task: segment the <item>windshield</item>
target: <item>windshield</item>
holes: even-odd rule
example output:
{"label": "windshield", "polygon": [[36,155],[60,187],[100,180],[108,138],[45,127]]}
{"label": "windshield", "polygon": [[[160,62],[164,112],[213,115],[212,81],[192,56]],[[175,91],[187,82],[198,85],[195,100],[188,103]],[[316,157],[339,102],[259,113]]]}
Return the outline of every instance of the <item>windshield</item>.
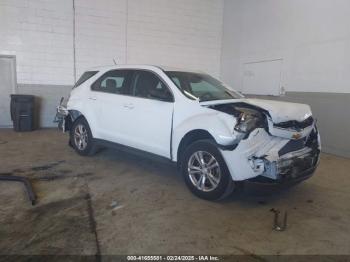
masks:
{"label": "windshield", "polygon": [[197,99],[202,102],[205,101],[235,99],[244,97],[239,93],[235,91],[231,90],[224,86],[224,84],[209,75],[200,73],[185,72],[173,71],[167,71],[165,72],[168,76],[181,91],[188,97],[193,100]]}

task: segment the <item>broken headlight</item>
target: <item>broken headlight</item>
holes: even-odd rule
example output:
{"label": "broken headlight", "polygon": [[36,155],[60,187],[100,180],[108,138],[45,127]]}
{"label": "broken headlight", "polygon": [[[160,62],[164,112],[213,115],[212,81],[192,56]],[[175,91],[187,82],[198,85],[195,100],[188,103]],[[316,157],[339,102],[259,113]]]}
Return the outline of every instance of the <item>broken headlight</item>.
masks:
{"label": "broken headlight", "polygon": [[235,109],[241,112],[239,114],[237,123],[235,127],[235,130],[242,133],[249,133],[259,126],[261,126],[261,121],[262,117],[260,113],[258,111],[250,109],[243,108]]}

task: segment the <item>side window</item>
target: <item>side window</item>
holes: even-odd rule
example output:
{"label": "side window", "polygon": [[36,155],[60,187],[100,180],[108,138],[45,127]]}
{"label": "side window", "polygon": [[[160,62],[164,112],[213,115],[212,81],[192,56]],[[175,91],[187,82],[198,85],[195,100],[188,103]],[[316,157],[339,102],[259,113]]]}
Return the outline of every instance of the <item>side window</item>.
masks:
{"label": "side window", "polygon": [[173,96],[167,86],[162,82],[158,76],[151,72],[145,71],[135,71],[134,75],[132,87],[132,95],[138,97],[146,98],[163,101],[169,102],[173,102]]}
{"label": "side window", "polygon": [[129,71],[125,70],[113,70],[106,73],[97,80],[91,87],[92,90],[97,91],[112,93],[119,94],[126,94],[127,92],[127,86],[126,84]]}

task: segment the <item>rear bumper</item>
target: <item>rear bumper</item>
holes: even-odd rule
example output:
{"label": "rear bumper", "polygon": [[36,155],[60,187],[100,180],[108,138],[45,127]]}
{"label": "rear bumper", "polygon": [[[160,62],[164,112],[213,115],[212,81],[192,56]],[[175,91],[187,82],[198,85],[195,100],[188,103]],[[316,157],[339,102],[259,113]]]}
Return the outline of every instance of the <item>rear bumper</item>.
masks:
{"label": "rear bumper", "polygon": [[69,112],[65,106],[59,105],[56,110],[56,115],[54,121],[54,122],[58,124],[58,129],[64,132],[67,132],[65,131],[69,130],[68,125],[69,116]]}

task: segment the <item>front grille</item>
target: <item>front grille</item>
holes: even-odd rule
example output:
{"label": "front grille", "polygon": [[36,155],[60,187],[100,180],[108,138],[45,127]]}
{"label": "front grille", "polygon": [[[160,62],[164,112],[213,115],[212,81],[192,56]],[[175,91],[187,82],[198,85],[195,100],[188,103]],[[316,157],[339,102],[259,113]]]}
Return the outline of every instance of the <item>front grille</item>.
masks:
{"label": "front grille", "polygon": [[291,152],[300,150],[305,147],[309,147],[314,149],[318,148],[318,134],[316,129],[313,129],[309,136],[302,139],[296,140],[291,140],[283,147],[278,151],[279,156],[283,156],[283,155]]}
{"label": "front grille", "polygon": [[314,122],[314,120],[312,116],[311,116],[305,120],[301,122],[294,120],[283,122],[275,124],[274,123],[274,127],[285,129],[292,129],[298,131],[302,130],[309,126],[311,126]]}
{"label": "front grille", "polygon": [[306,138],[302,139],[296,140],[291,140],[283,147],[278,151],[279,156],[281,156],[290,152],[296,151],[300,150],[305,147]]}

